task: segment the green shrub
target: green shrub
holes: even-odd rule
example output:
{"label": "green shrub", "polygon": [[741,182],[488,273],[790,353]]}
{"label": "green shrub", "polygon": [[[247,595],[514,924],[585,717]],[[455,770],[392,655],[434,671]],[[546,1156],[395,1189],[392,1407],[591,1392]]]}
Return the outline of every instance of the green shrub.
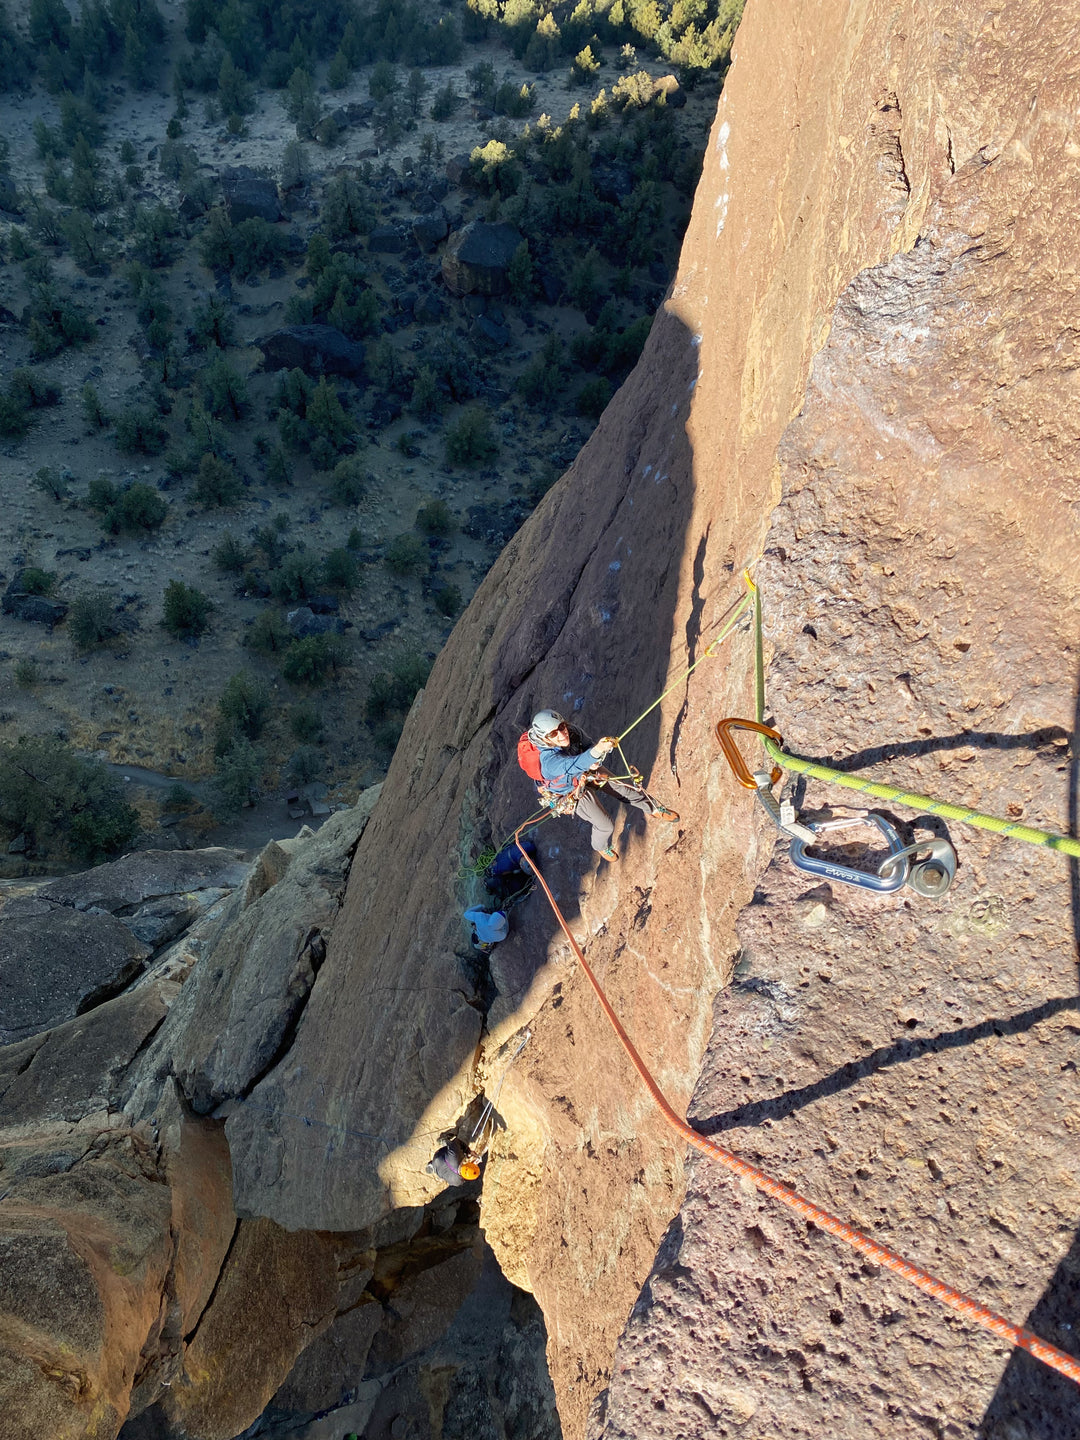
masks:
{"label": "green shrub", "polygon": [[409,533],[403,533],[394,539],[388,547],[384,557],[384,562],[393,574],[403,577],[420,574],[427,571],[430,565],[430,550],[426,543],[417,536]]}
{"label": "green shrub", "polygon": [[346,548],[335,548],[328,552],[323,563],[322,572],[322,583],[328,589],[349,594],[357,587],[359,576],[359,568],[355,558]]}
{"label": "green shrub", "polygon": [[40,596],[49,596],[55,588],[57,578],[56,574],[36,566],[28,566],[17,575],[16,588],[22,593]]}
{"label": "green shrub", "polygon": [[404,654],[397,659],[390,671],[377,673],[372,679],[365,704],[365,717],[371,727],[375,742],[391,749],[396,745],[408,711],[417,693],[425,685],[431,669],[431,661],[414,654]]}
{"label": "green shrub", "polygon": [[464,411],[458,421],[447,433],[445,443],[445,453],[448,461],[455,464],[472,465],[488,460],[497,453],[498,447],[493,431],[489,413],[480,406],[474,406]]}
{"label": "green shrub", "polygon": [[293,638],[283,618],[277,610],[272,608],[261,611],[251,626],[245,639],[246,646],[257,654],[268,655],[279,654],[287,649]]}
{"label": "green shrub", "polygon": [[33,487],[39,490],[55,502],[59,502],[67,498],[69,491],[68,481],[64,479],[56,468],[51,466],[43,466],[36,471],[30,482]]}
{"label": "green shrub", "polygon": [[111,535],[128,531],[150,531],[160,527],[169,511],[167,503],[154,488],[142,482],[134,482],[125,488],[118,487],[104,477],[97,477],[88,485],[87,502],[90,509],[98,514],[101,528]]}
{"label": "green shrub", "polygon": [[169,787],[163,799],[163,807],[170,811],[188,811],[194,808],[197,803],[194,793],[183,784],[178,782]]}
{"label": "green shrub", "polygon": [[212,453],[205,453],[200,459],[195,483],[192,488],[192,499],[205,508],[224,508],[234,505],[243,493],[243,485],[233,466]]}
{"label": "green shrub", "polygon": [[342,637],[331,634],[323,634],[303,638],[297,641],[287,650],[282,667],[283,677],[292,684],[316,686],[323,683],[347,663],[349,658],[349,649]]}
{"label": "green shrub", "polygon": [[364,498],[367,488],[365,475],[358,457],[350,456],[339,461],[332,470],[327,493],[333,503],[344,506],[354,505]]}
{"label": "green shrub", "polygon": [[324,723],[321,711],[314,704],[305,701],[295,706],[290,714],[289,727],[294,738],[302,743],[309,744],[319,741],[324,734]]}
{"label": "green shrub", "polygon": [[86,383],[81,390],[80,400],[83,416],[93,430],[106,428],[111,422],[111,418],[105,409],[96,390],[90,383]]}
{"label": "green shrub", "polygon": [[327,187],[319,217],[329,239],[341,241],[355,235],[369,235],[376,223],[375,201],[371,189],[354,175],[347,174],[332,178]]}
{"label": "green shrub", "polygon": [[255,797],[264,766],[264,758],[261,751],[245,736],[236,736],[226,750],[217,757],[213,782],[214,801],[213,806],[216,816],[226,818],[237,815]]}
{"label": "green shrub", "polygon": [[443,404],[443,397],[434,374],[429,366],[421,366],[417,371],[413,384],[410,405],[412,412],[421,418],[430,420],[436,418],[441,412]]}
{"label": "green shrub", "polygon": [[304,785],[317,780],[325,773],[326,765],[325,757],[313,745],[302,745],[291,755],[285,771],[294,783]]}
{"label": "green shrub", "polygon": [[83,590],[76,594],[71,604],[67,618],[67,629],[77,653],[85,653],[108,644],[119,632],[111,599],[105,592],[98,590]]}
{"label": "green shrub", "polygon": [[164,595],[162,624],[167,631],[178,639],[196,638],[207,631],[213,604],[208,596],[178,580],[170,580]]}
{"label": "green shrub", "polygon": [[451,77],[436,93],[430,112],[431,119],[438,121],[450,119],[463,102],[463,97],[458,94]]}
{"label": "green shrub", "polygon": [[206,350],[213,346],[223,350],[231,346],[235,338],[235,317],[228,304],[217,296],[211,296],[196,308],[191,334],[193,343],[200,348]]}
{"label": "green shrub", "polygon": [[31,689],[41,679],[37,660],[33,657],[23,657],[16,661],[14,669],[14,680],[17,687],[23,689]]}
{"label": "green shrub", "polygon": [[428,536],[444,537],[452,533],[456,528],[456,521],[454,515],[444,501],[435,499],[427,502],[418,509],[415,519],[415,528]]}
{"label": "green shrub", "polygon": [[576,397],[575,406],[579,414],[588,418],[598,419],[610,401],[614,392],[612,384],[606,377],[598,376],[586,381]]}
{"label": "green shrub", "polygon": [[211,550],[211,558],[215,568],[225,574],[240,575],[251,560],[250,551],[230,532],[226,532],[221,539]]}
{"label": "green shrub", "polygon": [[119,784],[103,764],[77,757],[66,745],[52,738],[21,736],[15,744],[0,745],[0,828],[9,838],[25,832],[35,849],[53,846],[88,864],[123,850],[138,831],[138,815],[125,801]]}
{"label": "green shrub", "polygon": [[443,616],[451,618],[458,614],[462,605],[462,597],[460,589],[456,586],[451,584],[443,584],[435,590],[432,597],[435,608]]}
{"label": "green shrub", "polygon": [[271,697],[266,685],[245,670],[230,677],[218,702],[218,713],[215,731],[215,754],[224,756],[238,736],[255,741],[263,731],[270,707]]}
{"label": "green shrub", "polygon": [[274,573],[271,579],[271,588],[277,598],[284,601],[302,601],[319,594],[322,583],[322,562],[314,551],[294,551],[284,557],[279,568]]}
{"label": "green shrub", "polygon": [[132,408],[121,413],[116,419],[115,438],[118,449],[127,454],[140,453],[151,455],[160,454],[168,442],[168,430],[158,416],[149,411]]}
{"label": "green shrub", "polygon": [[236,421],[243,419],[249,408],[246,384],[242,376],[219,354],[199,374],[197,383],[205,408],[216,417]]}

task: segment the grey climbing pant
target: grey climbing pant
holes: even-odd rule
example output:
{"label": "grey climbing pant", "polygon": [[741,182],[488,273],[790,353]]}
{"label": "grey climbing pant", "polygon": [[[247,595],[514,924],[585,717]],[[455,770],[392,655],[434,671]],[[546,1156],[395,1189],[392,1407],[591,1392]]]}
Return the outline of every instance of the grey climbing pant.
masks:
{"label": "grey climbing pant", "polygon": [[587,785],[574,810],[575,816],[591,825],[591,845],[594,850],[601,851],[610,846],[614,831],[614,822],[597,797],[597,791],[612,793],[646,814],[653,813],[658,807],[643,790],[636,786],[623,782],[610,780],[602,785]]}

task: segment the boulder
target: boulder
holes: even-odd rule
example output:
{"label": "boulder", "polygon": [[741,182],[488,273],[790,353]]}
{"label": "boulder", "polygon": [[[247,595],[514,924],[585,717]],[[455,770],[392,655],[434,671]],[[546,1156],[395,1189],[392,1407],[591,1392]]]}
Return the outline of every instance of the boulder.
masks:
{"label": "boulder", "polygon": [[36,897],[77,910],[104,910],[117,915],[132,914],[147,902],[204,891],[214,892],[215,896],[242,883],[251,867],[241,850],[211,846],[205,849],[183,852],[146,850],[81,873],[50,880],[36,890]]}
{"label": "boulder", "polygon": [[344,621],[334,616],[325,614],[316,614],[310,606],[306,605],[287,613],[286,623],[291,634],[298,639],[329,633],[342,633],[345,628]]}
{"label": "boulder", "polygon": [[687,100],[687,96],[674,75],[669,74],[656,79],[653,84],[653,97],[658,100],[661,96],[668,106],[679,109],[685,107]]}
{"label": "boulder", "polygon": [[469,329],[469,335],[478,350],[492,352],[505,348],[510,343],[511,337],[509,329],[486,314],[482,314],[476,317]]}
{"label": "boulder", "polygon": [[419,248],[425,253],[431,253],[449,234],[449,223],[445,210],[439,205],[415,220],[412,225],[412,234]]}
{"label": "boulder", "polygon": [[266,371],[299,368],[312,375],[338,375],[355,380],[363,374],[365,353],[363,345],[349,339],[333,326],[313,324],[284,327],[253,343],[264,353],[263,367]]}
{"label": "boulder", "polygon": [[276,183],[245,166],[224,169],[219,175],[226,207],[233,225],[248,219],[257,218],[276,223],[284,217],[279,201]]}
{"label": "boulder", "polygon": [[82,913],[33,896],[10,900],[0,914],[0,1046],[31,1036],[96,1006],[125,988],[141,970],[150,950],[121,921],[106,913]]}
{"label": "boulder", "polygon": [[445,174],[448,183],[453,186],[459,186],[465,183],[470,172],[470,155],[466,151],[450,158],[446,163]]}
{"label": "boulder", "polygon": [[412,248],[413,241],[408,229],[398,225],[383,225],[372,230],[368,238],[368,248],[372,253],[401,254]]}
{"label": "boulder", "polygon": [[25,621],[47,625],[50,629],[65,618],[69,607],[65,602],[47,597],[16,591],[10,589],[3,595],[2,606],[3,612]]}
{"label": "boulder", "polygon": [[508,224],[473,221],[450,237],[442,262],[442,276],[449,290],[456,295],[478,294],[489,295],[504,293],[507,288],[506,272],[512,258],[523,237],[516,227]]}

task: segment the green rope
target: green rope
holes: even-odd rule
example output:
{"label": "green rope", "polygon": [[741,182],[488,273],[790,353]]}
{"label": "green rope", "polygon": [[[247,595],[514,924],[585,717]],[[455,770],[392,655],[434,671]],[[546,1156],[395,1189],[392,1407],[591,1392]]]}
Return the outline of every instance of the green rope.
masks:
{"label": "green rope", "polygon": [[[1080,858],[1080,839],[1011,822],[959,805],[903,790],[891,785],[866,779],[789,753],[768,737],[763,737],[765,749],[774,762],[793,772],[804,774],[851,789],[880,801],[885,801],[959,822]],[[758,723],[763,723],[765,710],[761,596],[759,589],[748,579],[754,605],[756,706]]]}

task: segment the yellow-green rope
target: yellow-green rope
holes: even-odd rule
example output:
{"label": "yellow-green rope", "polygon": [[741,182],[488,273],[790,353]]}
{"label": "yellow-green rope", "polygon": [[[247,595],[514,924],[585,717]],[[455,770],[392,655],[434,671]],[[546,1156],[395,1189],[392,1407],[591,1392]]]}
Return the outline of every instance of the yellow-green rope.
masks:
{"label": "yellow-green rope", "polygon": [[[973,826],[1080,858],[1080,839],[1015,823],[959,805],[903,790],[891,785],[872,781],[789,753],[768,737],[763,737],[766,751],[775,762],[786,769],[851,789],[880,801],[885,801]],[[758,588],[746,573],[745,579],[754,603],[756,707],[758,723],[763,723],[765,710],[761,596]]]}

